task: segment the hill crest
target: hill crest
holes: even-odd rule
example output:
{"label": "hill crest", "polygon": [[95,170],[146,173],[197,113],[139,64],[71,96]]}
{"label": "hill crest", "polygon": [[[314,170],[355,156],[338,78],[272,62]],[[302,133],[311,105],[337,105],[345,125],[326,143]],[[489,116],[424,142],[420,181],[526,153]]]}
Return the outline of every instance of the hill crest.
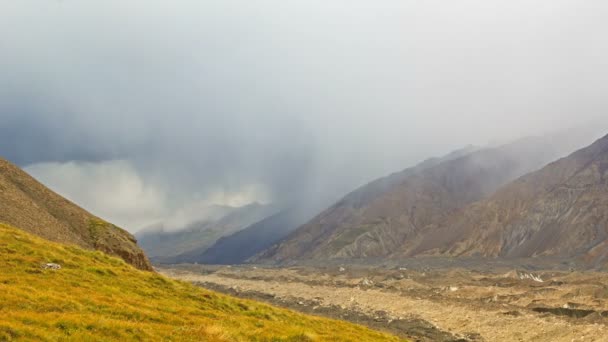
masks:
{"label": "hill crest", "polygon": [[48,188],[19,168],[6,160],[0,158],[0,221],[11,225],[52,241],[63,243],[71,243],[87,249],[95,249],[119,257],[138,268],[145,270],[153,270],[143,251],[137,246],[136,239],[126,231],[91,214]]}

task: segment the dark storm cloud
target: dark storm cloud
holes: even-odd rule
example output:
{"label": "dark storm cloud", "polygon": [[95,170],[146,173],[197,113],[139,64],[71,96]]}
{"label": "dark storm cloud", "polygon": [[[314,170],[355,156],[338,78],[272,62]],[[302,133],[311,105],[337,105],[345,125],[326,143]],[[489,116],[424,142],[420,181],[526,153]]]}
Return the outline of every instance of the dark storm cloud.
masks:
{"label": "dark storm cloud", "polygon": [[[148,204],[148,212],[177,210],[190,202],[225,194],[227,201],[258,196],[279,202],[335,197],[370,179],[405,167],[414,162],[470,143],[482,145],[560,129],[605,117],[608,46],[605,39],[607,6],[603,1],[405,1],[243,1],[65,1],[23,0],[0,3],[0,153],[23,166],[51,161],[43,168],[32,168],[40,178],[51,178],[58,191],[68,187],[53,170],[69,171],[83,180],[123,175],[125,196]],[[85,200],[75,187],[70,195],[80,202]],[[124,219],[125,224],[139,224],[146,220]],[[93,171],[96,164],[105,172]]]}

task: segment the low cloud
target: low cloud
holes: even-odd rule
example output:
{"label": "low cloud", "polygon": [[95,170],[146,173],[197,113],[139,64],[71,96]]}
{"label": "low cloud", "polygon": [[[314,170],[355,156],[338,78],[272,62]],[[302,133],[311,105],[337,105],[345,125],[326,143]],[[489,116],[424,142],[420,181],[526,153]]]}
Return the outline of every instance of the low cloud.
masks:
{"label": "low cloud", "polygon": [[167,190],[161,185],[146,181],[130,162],[123,160],[95,162],[37,163],[26,167],[26,171],[52,189],[96,215],[134,232],[143,227],[161,223],[168,229],[180,228],[192,222],[213,217],[215,213],[214,206],[226,206],[237,207],[268,198],[260,185],[251,185],[238,192],[228,192],[221,190],[211,192],[205,197],[193,190],[189,199],[175,203],[170,200]]}
{"label": "low cloud", "polygon": [[[535,1],[468,0],[458,1],[269,0],[183,1],[150,0],[58,1],[22,0],[0,2],[0,155],[38,174],[41,179],[98,214],[130,227],[174,215],[191,216],[187,203],[245,202],[251,198],[286,205],[305,202],[318,207],[370,180],[469,144],[479,146],[562,129],[607,117],[608,46],[606,42],[608,4],[604,1],[543,0]],[[78,185],[69,178],[70,172],[81,178]]]}
{"label": "low cloud", "polygon": [[162,190],[144,182],[138,173],[129,162],[120,160],[95,163],[91,162],[41,163],[28,166],[25,170],[40,181],[67,198],[95,214],[130,230],[159,220],[166,214],[165,197]]}

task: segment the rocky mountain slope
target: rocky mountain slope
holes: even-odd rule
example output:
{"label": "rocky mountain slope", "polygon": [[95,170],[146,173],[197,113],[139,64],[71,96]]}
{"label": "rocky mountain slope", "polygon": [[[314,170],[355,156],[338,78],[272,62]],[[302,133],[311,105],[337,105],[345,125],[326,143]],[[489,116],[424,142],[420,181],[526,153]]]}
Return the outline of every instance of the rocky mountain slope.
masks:
{"label": "rocky mountain slope", "polygon": [[468,205],[489,196],[502,186],[527,173],[538,169],[564,155],[565,151],[572,151],[588,138],[567,132],[550,136],[527,138],[507,145],[479,150],[462,156],[449,156],[434,162],[427,162],[388,178],[379,180],[357,190],[340,201],[297,230],[283,241],[261,254],[257,261],[270,262],[282,262],[301,259],[356,258],[385,257],[401,250],[406,241],[417,241],[426,227],[438,224]]}
{"label": "rocky mountain slope", "polygon": [[153,229],[146,229],[139,232],[135,235],[142,247],[153,262],[163,263],[171,262],[181,255],[201,254],[214,244],[218,239],[235,233],[273,214],[276,210],[274,206],[254,203],[238,208],[230,208],[214,219],[193,223],[184,228],[175,230]]}
{"label": "rocky mountain slope", "polygon": [[0,221],[19,228],[52,241],[75,244],[83,248],[99,250],[119,257],[138,268],[145,270],[151,270],[152,268],[144,252],[138,247],[135,239],[130,233],[95,216],[55,193],[40,183],[16,166],[5,160],[0,158]]}
{"label": "rocky mountain slope", "polygon": [[608,263],[608,135],[589,146],[551,164],[538,171],[527,175],[502,188],[489,198],[474,204],[451,216],[436,227],[430,227],[422,239],[404,245],[401,252],[405,255],[435,254],[452,256],[525,257],[552,256],[566,258],[579,258],[591,266],[600,266]]}

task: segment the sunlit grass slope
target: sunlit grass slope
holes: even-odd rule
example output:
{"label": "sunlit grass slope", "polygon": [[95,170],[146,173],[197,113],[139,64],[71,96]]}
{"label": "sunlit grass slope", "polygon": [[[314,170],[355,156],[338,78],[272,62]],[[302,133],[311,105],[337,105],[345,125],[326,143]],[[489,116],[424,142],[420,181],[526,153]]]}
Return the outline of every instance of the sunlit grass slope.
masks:
{"label": "sunlit grass slope", "polygon": [[[87,251],[76,247],[50,242],[15,228],[0,224],[0,341],[23,340],[127,341],[131,340],[154,341],[393,341],[398,339],[362,327],[343,322],[308,316],[250,301],[233,298],[195,287],[189,284],[172,280],[151,272],[137,270],[120,259],[108,256],[100,252]],[[45,270],[40,266],[48,261],[62,265],[62,270]]]}

